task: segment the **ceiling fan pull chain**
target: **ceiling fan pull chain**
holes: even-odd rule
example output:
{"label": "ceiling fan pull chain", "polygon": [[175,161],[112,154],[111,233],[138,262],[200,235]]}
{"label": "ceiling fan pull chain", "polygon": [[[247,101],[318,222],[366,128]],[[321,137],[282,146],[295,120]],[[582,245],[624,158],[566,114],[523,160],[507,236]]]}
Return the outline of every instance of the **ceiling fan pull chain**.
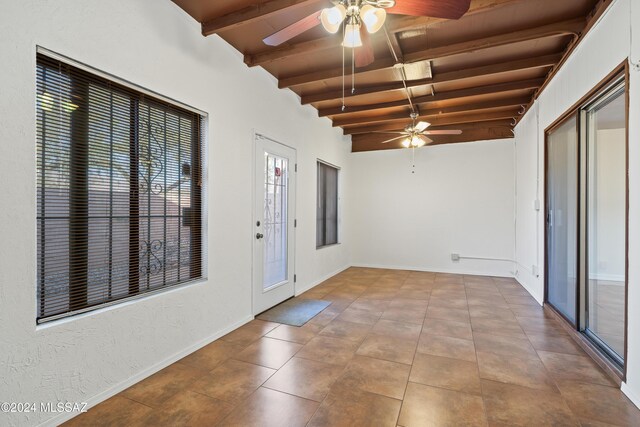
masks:
{"label": "ceiling fan pull chain", "polygon": [[352,48],[352,86],[351,93],[352,95],[355,94],[355,48],[356,47]]}
{"label": "ceiling fan pull chain", "polygon": [[415,174],[415,146],[413,146],[412,149],[412,174]]}

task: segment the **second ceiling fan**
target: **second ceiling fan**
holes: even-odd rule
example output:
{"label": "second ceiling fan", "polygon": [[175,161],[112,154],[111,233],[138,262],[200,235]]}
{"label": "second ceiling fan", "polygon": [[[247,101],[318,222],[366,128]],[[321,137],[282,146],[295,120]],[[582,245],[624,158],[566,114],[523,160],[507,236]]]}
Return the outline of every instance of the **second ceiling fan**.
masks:
{"label": "second ceiling fan", "polygon": [[460,19],[469,9],[471,0],[331,0],[334,6],[320,10],[300,20],[265,38],[264,43],[271,46],[277,46],[321,24],[328,33],[334,34],[343,28],[343,46],[350,48],[360,48],[355,50],[355,66],[362,67],[368,65],[374,61],[373,49],[367,35],[377,32],[384,24],[387,13],[400,15],[423,16],[448,19]]}

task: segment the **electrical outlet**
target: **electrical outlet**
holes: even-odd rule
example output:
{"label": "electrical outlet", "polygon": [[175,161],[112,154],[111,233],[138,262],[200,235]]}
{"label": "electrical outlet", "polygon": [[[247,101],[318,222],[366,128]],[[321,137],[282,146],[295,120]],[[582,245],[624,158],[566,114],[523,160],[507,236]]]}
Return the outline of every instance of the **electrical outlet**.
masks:
{"label": "electrical outlet", "polygon": [[537,277],[538,277],[538,267],[536,265],[532,265],[532,266],[531,270],[533,275]]}
{"label": "electrical outlet", "polygon": [[452,253],[451,256],[451,260],[454,262],[459,262],[460,260],[460,255],[457,253]]}

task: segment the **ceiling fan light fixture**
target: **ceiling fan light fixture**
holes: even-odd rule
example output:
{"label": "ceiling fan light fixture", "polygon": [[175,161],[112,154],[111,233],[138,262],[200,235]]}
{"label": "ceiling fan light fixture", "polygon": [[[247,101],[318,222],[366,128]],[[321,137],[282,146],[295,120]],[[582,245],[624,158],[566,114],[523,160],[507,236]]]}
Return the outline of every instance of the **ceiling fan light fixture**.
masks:
{"label": "ceiling fan light fixture", "polygon": [[345,34],[343,42],[343,46],[349,48],[354,48],[362,46],[362,41],[360,33],[360,24],[356,23],[351,23],[351,22],[346,25]]}
{"label": "ceiling fan light fixture", "polygon": [[375,7],[371,5],[367,4],[360,9],[360,17],[366,28],[368,32],[372,34],[376,32],[381,29],[385,22],[387,13],[385,9]]}
{"label": "ceiling fan light fixture", "polygon": [[413,135],[411,139],[410,144],[412,147],[417,148],[424,146],[427,143],[422,138],[417,135]]}
{"label": "ceiling fan light fixture", "polygon": [[402,146],[406,148],[409,148],[411,145],[411,139],[409,138],[407,138],[402,141]]}
{"label": "ceiling fan light fixture", "polygon": [[341,26],[341,24],[345,18],[347,14],[346,8],[342,4],[338,4],[333,7],[323,9],[320,16],[320,20],[325,30],[333,34],[337,33]]}

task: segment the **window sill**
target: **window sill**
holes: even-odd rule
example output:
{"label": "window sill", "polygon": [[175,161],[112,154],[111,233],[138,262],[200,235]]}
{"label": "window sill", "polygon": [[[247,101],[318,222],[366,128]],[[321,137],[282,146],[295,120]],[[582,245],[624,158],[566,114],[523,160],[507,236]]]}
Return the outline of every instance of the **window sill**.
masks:
{"label": "window sill", "polygon": [[76,321],[99,315],[111,311],[146,300],[156,298],[160,296],[183,290],[189,288],[201,285],[207,282],[208,278],[200,278],[192,281],[164,288],[123,299],[115,301],[81,312],[64,316],[50,320],[44,320],[40,323],[36,323],[36,332],[46,329],[67,324]]}

